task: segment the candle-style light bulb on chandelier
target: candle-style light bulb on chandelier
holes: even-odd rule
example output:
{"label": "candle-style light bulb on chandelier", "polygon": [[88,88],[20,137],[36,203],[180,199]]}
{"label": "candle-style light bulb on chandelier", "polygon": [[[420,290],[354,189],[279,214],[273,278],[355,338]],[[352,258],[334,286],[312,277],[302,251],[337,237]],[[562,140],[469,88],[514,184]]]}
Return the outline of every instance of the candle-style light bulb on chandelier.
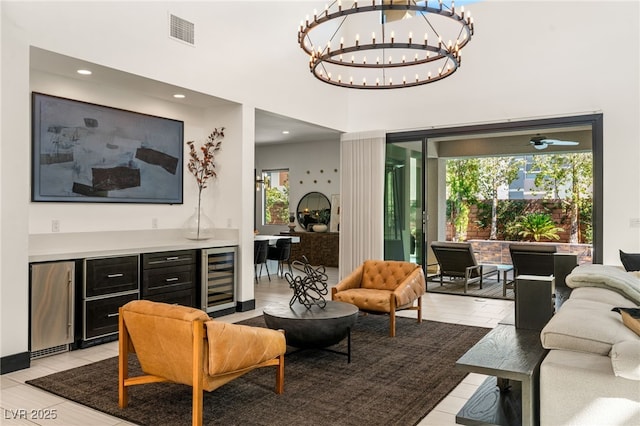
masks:
{"label": "candle-style light bulb on chandelier", "polygon": [[470,40],[474,33],[474,23],[469,11],[455,6],[454,1],[447,5],[441,0],[418,1],[412,0],[376,0],[345,2],[336,0],[320,12],[316,11],[301,22],[298,31],[298,44],[309,56],[309,68],[312,74],[322,82],[342,87],[364,89],[390,89],[416,86],[438,81],[453,74],[461,65],[461,50]]}

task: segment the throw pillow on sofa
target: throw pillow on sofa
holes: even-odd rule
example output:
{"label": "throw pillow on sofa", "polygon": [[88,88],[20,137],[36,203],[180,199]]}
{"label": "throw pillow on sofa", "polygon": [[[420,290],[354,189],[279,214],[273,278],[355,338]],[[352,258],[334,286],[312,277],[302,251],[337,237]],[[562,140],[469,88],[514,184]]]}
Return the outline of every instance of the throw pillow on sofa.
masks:
{"label": "throw pillow on sofa", "polygon": [[626,271],[640,271],[640,253],[626,253],[621,250],[619,250],[620,255],[620,259]]}
{"label": "throw pillow on sofa", "polygon": [[617,312],[621,314],[623,324],[640,336],[640,308],[634,308],[616,307],[611,310]]}

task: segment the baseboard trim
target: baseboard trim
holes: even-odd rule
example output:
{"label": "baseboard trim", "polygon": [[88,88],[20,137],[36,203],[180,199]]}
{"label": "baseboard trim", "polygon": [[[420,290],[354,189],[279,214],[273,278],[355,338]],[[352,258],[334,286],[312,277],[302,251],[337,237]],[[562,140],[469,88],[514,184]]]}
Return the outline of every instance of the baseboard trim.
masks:
{"label": "baseboard trim", "polygon": [[21,353],[15,354],[7,356],[0,358],[0,374],[4,374],[20,370],[30,368],[30,352],[23,352]]}
{"label": "baseboard trim", "polygon": [[255,310],[256,306],[255,298],[251,300],[237,302],[236,311],[237,312],[244,312],[252,310]]}

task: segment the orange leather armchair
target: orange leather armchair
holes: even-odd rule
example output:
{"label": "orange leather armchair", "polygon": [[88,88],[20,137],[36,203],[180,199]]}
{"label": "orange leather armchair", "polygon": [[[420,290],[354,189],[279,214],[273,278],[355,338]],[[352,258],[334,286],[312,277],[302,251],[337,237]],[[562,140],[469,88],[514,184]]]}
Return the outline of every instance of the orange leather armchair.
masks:
{"label": "orange leather armchair", "polygon": [[332,300],[350,303],[358,307],[361,311],[376,313],[386,313],[390,315],[390,336],[395,337],[395,312],[404,309],[418,310],[417,318],[418,322],[422,322],[422,302],[421,297],[426,291],[426,283],[423,271],[420,265],[401,261],[367,260],[332,289]]}
{"label": "orange leather armchair", "polygon": [[[203,390],[211,391],[256,368],[277,365],[275,393],[283,393],[284,383],[284,356],[286,345],[284,334],[279,331],[213,321],[204,311],[183,306],[140,300],[127,303],[119,311],[119,406],[124,409],[128,403],[128,386],[158,382],[173,382],[192,386],[193,403],[192,416],[192,425],[201,425],[203,413]],[[128,353],[135,353],[145,375],[134,377],[128,375]]]}

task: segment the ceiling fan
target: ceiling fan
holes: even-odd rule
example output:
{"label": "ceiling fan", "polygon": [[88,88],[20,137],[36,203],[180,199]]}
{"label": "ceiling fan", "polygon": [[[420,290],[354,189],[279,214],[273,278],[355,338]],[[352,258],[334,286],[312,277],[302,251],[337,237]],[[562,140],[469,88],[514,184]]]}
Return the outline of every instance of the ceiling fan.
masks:
{"label": "ceiling fan", "polygon": [[554,139],[548,138],[544,136],[537,135],[537,136],[531,138],[529,142],[534,148],[538,150],[542,150],[546,149],[549,145],[566,146],[571,146],[578,145],[579,142]]}

